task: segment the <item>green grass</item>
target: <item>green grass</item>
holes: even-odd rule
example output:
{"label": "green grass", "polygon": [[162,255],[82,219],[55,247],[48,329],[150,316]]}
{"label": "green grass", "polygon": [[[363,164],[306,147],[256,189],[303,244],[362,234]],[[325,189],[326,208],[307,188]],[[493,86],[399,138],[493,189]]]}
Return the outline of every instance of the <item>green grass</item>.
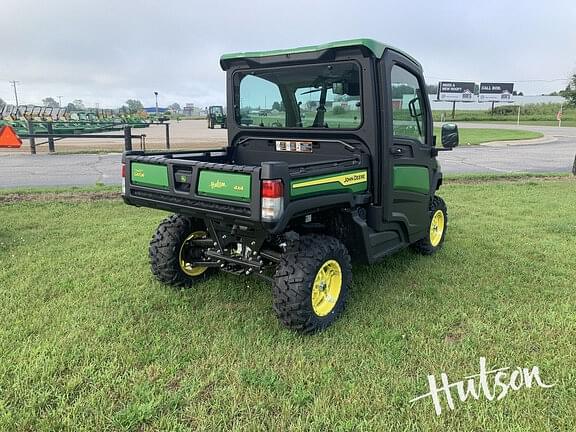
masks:
{"label": "green grass", "polygon": [[[473,145],[488,142],[496,141],[523,140],[541,138],[544,134],[537,132],[519,130],[497,129],[471,128],[459,128],[459,139],[460,145]],[[434,133],[437,137],[437,141],[440,146],[441,140],[441,130],[438,126],[434,128]]]}
{"label": "green grass", "polygon": [[[455,120],[460,121],[517,122],[518,105],[497,104],[493,113],[491,113],[490,104],[486,104],[486,110],[474,110],[458,109],[455,113]],[[528,104],[521,106],[520,121],[523,124],[534,124],[542,122],[556,124],[557,126],[556,116],[561,107],[560,103],[539,103],[535,104]],[[566,104],[562,107],[563,115],[563,119],[562,123],[569,122],[576,123],[576,107],[572,107]],[[435,110],[433,104],[433,116],[435,121],[439,121],[443,116],[448,122],[452,115],[451,110]],[[466,104],[459,104],[458,108],[465,108]]]}
{"label": "green grass", "polygon": [[[576,405],[576,310],[575,225],[574,178],[547,179],[527,178],[519,181],[451,182],[440,191],[449,204],[450,227],[444,249],[434,257],[422,257],[405,250],[375,266],[355,266],[355,279],[345,315],[325,333],[304,338],[280,327],[272,313],[270,286],[256,279],[223,275],[187,291],[176,291],[156,283],[150,275],[147,260],[147,241],[165,213],[125,206],[118,199],[87,202],[32,202],[1,204],[0,255],[0,430],[282,430],[450,430],[515,431],[574,430]],[[430,402],[407,402],[427,391],[426,374],[447,372],[453,381],[478,372],[478,357],[486,356],[490,367],[540,366],[545,383],[557,383],[552,389],[522,389],[499,401],[456,402],[456,410],[436,417]]]}

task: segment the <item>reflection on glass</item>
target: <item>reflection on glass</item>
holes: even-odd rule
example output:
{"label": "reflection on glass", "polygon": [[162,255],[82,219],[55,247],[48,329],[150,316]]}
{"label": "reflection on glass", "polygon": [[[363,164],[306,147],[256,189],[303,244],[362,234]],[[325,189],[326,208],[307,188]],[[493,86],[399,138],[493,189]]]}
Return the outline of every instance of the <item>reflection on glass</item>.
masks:
{"label": "reflection on glass", "polygon": [[355,63],[344,62],[320,65],[277,68],[250,72],[239,77],[239,84],[236,92],[239,102],[236,112],[236,121],[243,127],[281,128],[313,128],[356,129],[362,124],[362,111],[360,85],[360,71]]}

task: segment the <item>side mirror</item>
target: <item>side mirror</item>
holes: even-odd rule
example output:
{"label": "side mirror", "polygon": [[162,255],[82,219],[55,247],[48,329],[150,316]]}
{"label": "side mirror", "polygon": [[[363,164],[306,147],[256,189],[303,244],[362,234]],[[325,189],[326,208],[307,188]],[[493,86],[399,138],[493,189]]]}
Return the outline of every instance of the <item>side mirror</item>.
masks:
{"label": "side mirror", "polygon": [[416,97],[409,101],[408,105],[409,109],[410,116],[413,118],[421,117],[422,113],[420,109],[420,105],[418,97]]}
{"label": "side mirror", "polygon": [[456,124],[450,123],[442,125],[441,134],[441,139],[443,148],[451,149],[457,147],[459,143],[459,139],[458,128]]}

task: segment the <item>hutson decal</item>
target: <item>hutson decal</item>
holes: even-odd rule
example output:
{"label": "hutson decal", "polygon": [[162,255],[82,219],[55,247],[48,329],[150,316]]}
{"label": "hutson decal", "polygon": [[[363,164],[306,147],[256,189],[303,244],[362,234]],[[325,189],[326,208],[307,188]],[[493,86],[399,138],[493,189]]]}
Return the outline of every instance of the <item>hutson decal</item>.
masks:
{"label": "hutson decal", "polygon": [[552,387],[556,384],[546,384],[540,376],[539,366],[535,366],[530,369],[517,367],[513,369],[506,367],[490,370],[486,369],[486,361],[485,357],[480,357],[480,373],[464,377],[463,380],[450,383],[447,373],[440,373],[440,384],[434,375],[428,375],[429,392],[412,399],[410,403],[430,398],[434,407],[437,417],[442,413],[442,400],[450,411],[455,408],[455,401],[457,397],[462,403],[471,398],[478,401],[483,395],[488,401],[501,400],[511,392],[519,390],[523,387],[528,388],[536,387],[547,388]]}

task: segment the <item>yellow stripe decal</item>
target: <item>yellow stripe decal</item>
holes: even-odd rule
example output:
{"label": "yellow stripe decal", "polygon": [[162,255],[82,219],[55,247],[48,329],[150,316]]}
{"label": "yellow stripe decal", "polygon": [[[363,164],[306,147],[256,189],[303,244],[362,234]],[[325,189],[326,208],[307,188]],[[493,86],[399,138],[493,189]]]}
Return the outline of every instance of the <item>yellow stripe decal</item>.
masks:
{"label": "yellow stripe decal", "polygon": [[367,182],[367,171],[360,171],[358,172],[353,172],[341,175],[322,178],[314,179],[297,183],[292,183],[292,187],[293,189],[311,186],[333,183],[337,182],[344,186]]}

